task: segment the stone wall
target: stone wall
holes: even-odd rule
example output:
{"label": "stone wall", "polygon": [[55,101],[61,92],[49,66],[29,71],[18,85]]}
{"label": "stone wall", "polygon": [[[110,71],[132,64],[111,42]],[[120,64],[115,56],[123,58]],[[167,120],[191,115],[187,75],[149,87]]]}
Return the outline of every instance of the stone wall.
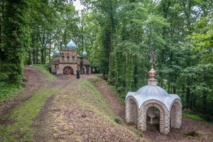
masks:
{"label": "stone wall", "polygon": [[134,98],[130,97],[127,99],[126,106],[126,119],[127,123],[133,123],[137,125],[138,123],[138,110],[137,103]]}
{"label": "stone wall", "polygon": [[52,63],[51,68],[51,73],[56,73],[56,65],[53,65]]}
{"label": "stone wall", "polygon": [[148,108],[155,106],[153,107],[155,107],[159,110],[160,114],[160,118],[159,122],[160,132],[164,134],[168,134],[170,130],[170,114],[166,107],[162,102],[155,100],[150,100],[146,102],[141,106],[141,108],[139,110],[139,115],[140,113],[138,121],[138,128],[142,131],[146,131],[147,127],[147,112]]}
{"label": "stone wall", "polygon": [[179,100],[175,100],[172,105],[170,112],[172,113],[170,114],[171,120],[171,127],[173,128],[177,128],[179,129],[181,127],[182,123],[182,106],[180,101]]}
{"label": "stone wall", "polygon": [[77,55],[75,50],[61,50],[60,57],[60,63],[77,63]]}

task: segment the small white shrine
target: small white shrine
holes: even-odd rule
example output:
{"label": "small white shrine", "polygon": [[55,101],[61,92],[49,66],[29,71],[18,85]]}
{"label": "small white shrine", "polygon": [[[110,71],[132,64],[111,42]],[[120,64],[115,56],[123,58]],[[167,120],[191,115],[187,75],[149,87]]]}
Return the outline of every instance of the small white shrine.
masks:
{"label": "small white shrine", "polygon": [[170,128],[175,128],[179,129],[181,127],[182,119],[182,105],[181,100],[179,96],[175,94],[169,94],[162,88],[158,86],[157,85],[157,81],[154,77],[156,73],[153,67],[153,65],[151,69],[149,72],[150,79],[148,79],[148,85],[145,86],[141,88],[136,92],[128,92],[126,98],[126,106],[125,110],[126,118],[127,123],[134,123],[137,127],[139,129],[142,131],[146,131],[147,129],[148,124],[151,125],[159,125],[159,129],[160,133],[167,134],[170,132]]}

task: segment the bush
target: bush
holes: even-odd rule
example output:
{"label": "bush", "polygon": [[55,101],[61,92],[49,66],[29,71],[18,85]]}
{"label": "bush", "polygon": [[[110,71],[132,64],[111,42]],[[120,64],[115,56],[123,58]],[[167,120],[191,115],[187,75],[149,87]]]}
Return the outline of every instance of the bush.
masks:
{"label": "bush", "polygon": [[17,85],[11,83],[6,81],[0,81],[0,102],[1,102],[5,101],[9,98],[14,94],[22,90],[22,88],[17,86]]}
{"label": "bush", "polygon": [[120,118],[115,118],[114,121],[119,124],[122,124],[122,122]]}

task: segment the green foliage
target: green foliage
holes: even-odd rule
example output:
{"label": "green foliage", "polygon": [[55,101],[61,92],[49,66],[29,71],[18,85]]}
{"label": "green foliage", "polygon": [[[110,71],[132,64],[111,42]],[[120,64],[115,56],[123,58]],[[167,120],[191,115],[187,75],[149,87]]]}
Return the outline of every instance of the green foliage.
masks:
{"label": "green foliage", "polygon": [[206,120],[198,115],[190,113],[186,111],[183,111],[183,115],[188,118],[199,121],[204,121]]}
{"label": "green foliage", "polygon": [[211,1],[182,1],[178,3],[174,0],[169,1],[163,0],[157,3],[154,1],[143,1],[143,2],[124,0],[111,2],[110,0],[98,1],[85,0],[84,3],[91,12],[84,17],[86,21],[95,21],[86,23],[85,27],[89,27],[87,33],[98,33],[94,36],[90,37],[84,41],[95,40],[89,51],[92,55],[88,58],[100,68],[110,84],[114,86],[123,99],[128,91],[135,91],[142,86],[147,84],[148,75],[147,74],[150,68],[150,53],[154,49],[156,57],[155,69],[157,72],[158,85],[165,88],[170,93],[174,93],[181,94],[182,99],[185,107],[189,109],[195,110],[201,113],[211,115],[212,113],[210,107],[212,104],[212,79],[212,48],[212,13],[206,11],[211,11],[212,5]]}
{"label": "green foliage", "polygon": [[0,126],[0,135],[4,137],[0,137],[0,141],[6,142],[9,141],[18,141],[16,140],[23,141],[33,141],[33,134],[35,131],[36,130],[32,127],[31,126],[36,117],[40,112],[48,98],[54,94],[55,92],[59,90],[59,88],[47,88],[49,89],[44,89],[37,92],[36,93],[34,96],[27,101],[19,105],[19,107],[14,110],[4,117],[0,117],[2,120],[6,119],[11,121],[10,123],[3,125]]}
{"label": "green foliage", "polygon": [[18,86],[17,85],[10,82],[9,80],[8,73],[5,69],[4,66],[5,66],[1,61],[0,64],[1,62],[0,69],[0,102],[6,101],[8,99],[16,93],[21,91],[22,89],[22,87]]}
{"label": "green foliage", "polygon": [[4,39],[5,43],[3,48],[5,51],[6,61],[7,65],[6,67],[9,72],[9,77],[10,81],[17,85],[20,85],[22,80],[23,64],[24,57],[26,56],[26,52],[29,47],[30,43],[30,38],[29,34],[30,34],[28,22],[29,22],[28,11],[27,6],[28,8],[28,5],[26,1],[12,2],[14,1],[7,0],[5,3],[5,9],[6,9],[4,14],[5,16],[3,20],[3,24],[4,34],[5,34]]}
{"label": "green foliage", "polygon": [[20,87],[16,87],[18,86],[14,84],[11,84],[11,83],[7,81],[2,81],[0,78],[0,102],[6,101],[7,100],[16,93],[21,91],[24,90]]}
{"label": "green foliage", "polygon": [[120,118],[115,118],[114,121],[119,124],[121,125],[123,123]]}

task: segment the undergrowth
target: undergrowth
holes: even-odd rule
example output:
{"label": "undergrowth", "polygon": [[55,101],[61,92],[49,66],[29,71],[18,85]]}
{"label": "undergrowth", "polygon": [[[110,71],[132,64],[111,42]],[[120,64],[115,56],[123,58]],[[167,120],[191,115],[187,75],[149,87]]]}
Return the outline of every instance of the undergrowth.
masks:
{"label": "undergrowth", "polygon": [[6,116],[2,118],[0,117],[1,120],[6,120],[8,121],[8,125],[6,122],[5,125],[0,125],[0,141],[4,142],[13,141],[18,141],[16,140],[23,141],[33,141],[33,136],[34,130],[31,126],[33,122],[36,117],[40,112],[48,98],[52,95],[57,91],[60,89],[58,88],[51,88],[47,89],[44,89],[37,92],[36,93],[34,96],[27,101],[19,105],[19,107],[18,107]]}
{"label": "undergrowth", "polygon": [[9,81],[8,76],[6,72],[0,72],[0,103],[7,100],[9,98],[14,94],[18,92],[22,91],[23,88],[20,86],[18,86],[14,84]]}
{"label": "undergrowth", "polygon": [[23,90],[23,88],[21,87],[16,87],[18,86],[10,83],[11,82],[5,81],[0,81],[0,103],[7,100],[15,94]]}
{"label": "undergrowth", "polygon": [[183,115],[188,118],[199,121],[204,121],[206,120],[198,115],[190,113],[186,111],[183,111]]}
{"label": "undergrowth", "polygon": [[[5,72],[0,72],[0,103],[5,101],[12,97],[13,96],[17,93],[23,91],[24,88],[22,86],[18,86],[14,84],[9,81],[7,73]],[[33,68],[39,69],[41,73],[45,75],[49,81],[55,81],[56,79],[56,77],[51,74],[45,67],[37,65],[36,65],[32,67],[35,67]],[[23,79],[25,79],[24,77],[23,75]],[[1,68],[0,70],[1,71]]]}

